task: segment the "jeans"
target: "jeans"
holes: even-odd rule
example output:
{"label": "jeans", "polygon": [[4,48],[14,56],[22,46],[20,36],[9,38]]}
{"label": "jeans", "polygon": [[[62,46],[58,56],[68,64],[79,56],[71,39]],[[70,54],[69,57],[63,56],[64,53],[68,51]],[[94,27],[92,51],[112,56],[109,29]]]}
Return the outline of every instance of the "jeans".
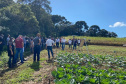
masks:
{"label": "jeans", "polygon": [[20,57],[21,63],[25,63],[23,61],[23,48],[16,48],[16,53],[14,59],[14,64],[18,63],[17,62],[18,55],[20,52]]}
{"label": "jeans", "polygon": [[56,47],[59,48],[59,42],[56,42]]}
{"label": "jeans", "polygon": [[40,45],[35,45],[34,48],[34,55],[33,59],[35,63],[36,59],[36,53],[37,55],[37,61],[41,60],[40,59]]}
{"label": "jeans", "polygon": [[54,56],[53,55],[52,46],[47,46],[48,55],[48,59],[50,59],[50,50],[53,58]]}
{"label": "jeans", "polygon": [[62,49],[63,51],[65,47],[65,43],[62,43]]}

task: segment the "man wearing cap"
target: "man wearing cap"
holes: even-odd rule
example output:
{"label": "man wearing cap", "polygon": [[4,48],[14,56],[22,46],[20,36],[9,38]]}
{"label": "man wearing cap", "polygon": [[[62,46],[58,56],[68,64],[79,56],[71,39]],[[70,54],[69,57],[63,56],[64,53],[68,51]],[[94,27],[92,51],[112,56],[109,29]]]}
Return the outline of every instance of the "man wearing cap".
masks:
{"label": "man wearing cap", "polygon": [[53,53],[52,47],[54,43],[54,42],[55,41],[51,40],[51,36],[50,35],[46,42],[46,46],[48,53],[48,60],[50,60],[50,50],[53,58],[54,58]]}
{"label": "man wearing cap", "polygon": [[34,39],[33,41],[34,43],[34,54],[33,61],[36,62],[36,53],[37,55],[37,61],[41,60],[40,59],[40,43],[41,45],[40,33],[37,33],[37,35]]}

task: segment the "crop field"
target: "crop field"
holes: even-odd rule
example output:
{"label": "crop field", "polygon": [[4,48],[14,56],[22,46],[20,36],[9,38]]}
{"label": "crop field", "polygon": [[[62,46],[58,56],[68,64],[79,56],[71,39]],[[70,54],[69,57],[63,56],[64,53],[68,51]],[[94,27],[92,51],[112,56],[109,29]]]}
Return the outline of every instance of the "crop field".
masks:
{"label": "crop field", "polygon": [[[12,69],[4,68],[5,69],[0,72],[0,83],[3,84],[126,84],[126,47],[110,46],[90,45],[86,47],[87,46],[83,46],[82,48],[77,47],[77,50],[68,49],[70,48],[66,45],[64,51],[61,50],[61,48],[56,49],[58,48],[53,49],[54,53],[55,59],[53,63],[47,63],[46,61],[48,57],[47,50],[45,50],[41,51],[40,60],[39,62],[34,63],[33,60],[33,54],[31,54],[25,63],[20,65],[20,64],[16,67]],[[1,65],[5,63],[3,59],[1,62],[2,63]],[[5,53],[3,57],[7,54]],[[8,58],[6,58],[6,59],[7,62]],[[5,59],[5,58],[1,58],[4,59]]]}
{"label": "crop field", "polygon": [[[126,84],[126,52],[125,54],[126,49],[123,48],[125,47],[121,47],[105,46],[89,46],[88,49],[90,53],[89,55],[84,53],[87,53],[84,47],[83,48],[80,52],[76,50],[72,51],[69,50],[69,49],[63,52],[59,53],[55,60],[57,64],[57,68],[53,71],[52,70],[52,75],[55,79],[55,84]],[[119,55],[120,53],[121,55],[121,56]]]}

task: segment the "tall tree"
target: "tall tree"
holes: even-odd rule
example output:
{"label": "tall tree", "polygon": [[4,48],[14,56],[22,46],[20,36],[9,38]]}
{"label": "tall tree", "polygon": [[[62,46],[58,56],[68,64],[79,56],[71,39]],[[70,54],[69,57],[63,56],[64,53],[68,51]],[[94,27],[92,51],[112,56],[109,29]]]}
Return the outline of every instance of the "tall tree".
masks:
{"label": "tall tree", "polygon": [[100,31],[100,27],[96,25],[92,25],[89,29],[88,31],[90,36],[97,36]]}
{"label": "tall tree", "polygon": [[116,33],[112,32],[111,33],[111,37],[117,37],[118,35]]}
{"label": "tall tree", "polygon": [[101,29],[98,34],[98,36],[104,37],[108,37],[108,31],[104,29]]}
{"label": "tall tree", "polygon": [[75,24],[76,29],[77,27],[77,34],[80,35],[84,34],[84,31],[85,33],[88,29],[89,28],[86,22],[84,21],[77,21]]}
{"label": "tall tree", "polygon": [[50,6],[50,1],[46,0],[19,0],[16,2],[23,4],[21,3],[26,4],[28,4],[38,9],[42,8],[46,10],[46,12],[51,13],[52,10]]}
{"label": "tall tree", "polygon": [[4,15],[3,14],[9,19],[5,20],[3,20],[0,22],[0,26],[1,25],[5,27],[9,28],[9,32],[12,33],[10,34],[16,36],[20,34],[25,35],[31,35],[39,31],[38,23],[36,18],[33,13],[28,6],[24,5],[15,4],[15,5],[5,8],[1,9],[0,11],[0,15]]}

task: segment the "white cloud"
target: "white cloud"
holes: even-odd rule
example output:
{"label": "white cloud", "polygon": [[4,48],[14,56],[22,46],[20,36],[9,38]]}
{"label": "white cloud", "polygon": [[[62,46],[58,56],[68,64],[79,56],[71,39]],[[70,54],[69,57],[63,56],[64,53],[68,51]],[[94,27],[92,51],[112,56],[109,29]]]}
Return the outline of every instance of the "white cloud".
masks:
{"label": "white cloud", "polygon": [[117,22],[112,25],[109,25],[109,27],[114,27],[112,28],[117,27],[122,27],[126,26],[126,24],[123,22]]}

